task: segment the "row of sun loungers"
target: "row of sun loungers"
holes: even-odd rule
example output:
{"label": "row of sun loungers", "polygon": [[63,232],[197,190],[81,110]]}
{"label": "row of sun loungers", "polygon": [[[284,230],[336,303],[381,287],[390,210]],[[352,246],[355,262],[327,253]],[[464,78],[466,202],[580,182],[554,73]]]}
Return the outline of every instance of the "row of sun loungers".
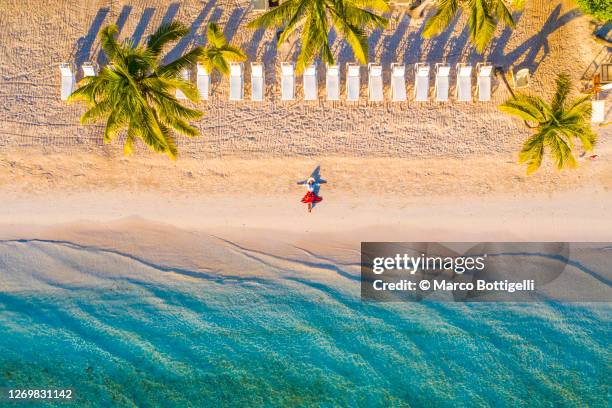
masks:
{"label": "row of sun loungers", "polygon": [[[368,100],[374,102],[384,102],[383,66],[376,64],[368,64]],[[294,64],[285,62],[281,64],[280,88],[282,101],[295,100],[297,83]],[[456,95],[457,101],[472,101],[472,66],[460,63],[457,67]],[[406,66],[399,64],[391,64],[391,100],[398,102],[407,100],[406,83]],[[415,101],[425,101],[429,100],[430,76],[430,67],[426,64],[416,64],[414,68],[415,81],[414,94]],[[359,101],[361,94],[361,66],[354,64],[346,64],[346,101]],[[434,92],[436,101],[449,101],[449,96],[451,66],[436,63],[436,71]],[[325,91],[327,101],[339,101],[341,97],[341,70],[339,65],[326,66]],[[318,87],[319,83],[317,65],[307,66],[302,75],[303,91],[303,99],[307,101],[319,100]],[[244,65],[240,63],[232,63],[230,69],[230,90],[229,99],[233,101],[244,100]],[[479,101],[489,101],[491,97],[491,79],[493,72],[493,67],[489,65],[477,65],[477,88]],[[251,63],[251,101],[263,101],[265,82],[263,64]],[[209,74],[198,64],[197,71],[197,84],[202,100],[208,100]],[[185,71],[184,79],[189,80],[189,71]]]}
{"label": "row of sun loungers", "polygon": [[[384,101],[383,84],[383,67],[377,64],[368,64],[368,101],[379,102]],[[456,98],[460,101],[472,101],[472,67],[465,64],[457,64]],[[399,64],[391,64],[391,101],[407,101],[406,82],[406,66]],[[415,64],[414,69],[415,80],[414,95],[415,101],[425,101],[429,100],[430,74],[430,66],[426,64]],[[296,86],[295,69],[293,63],[283,62],[281,66],[281,100],[288,101],[296,99]],[[360,100],[361,84],[361,66],[357,64],[346,64],[346,101],[356,101]],[[451,66],[443,64],[436,64],[434,93],[436,101],[448,101],[449,95]],[[337,101],[341,100],[341,70],[339,65],[326,66],[325,88],[327,101]],[[233,101],[244,100],[244,65],[240,63],[232,63],[230,67],[230,88],[229,99]],[[264,101],[265,80],[263,63],[251,63],[251,101]],[[304,100],[311,101],[318,99],[318,68],[314,64],[307,67],[302,75]],[[492,65],[478,65],[477,87],[479,101],[489,101],[491,97],[491,85]],[[61,91],[61,99],[65,101],[75,88],[74,68],[69,64],[61,64],[60,69],[62,78]],[[202,65],[198,64],[196,71],[197,76],[196,84],[201,100],[208,100],[210,92],[210,75]],[[97,67],[92,63],[85,63],[82,67],[84,77],[97,75]],[[191,70],[183,70],[180,75],[183,80],[191,81]],[[182,91],[176,90],[177,99],[188,99]]]}
{"label": "row of sun loungers", "polygon": [[[414,78],[414,100],[418,102],[428,101],[430,97],[430,85],[431,69],[429,64],[418,63],[413,66]],[[472,101],[472,77],[473,67],[466,64],[456,64],[455,99],[464,102]],[[390,97],[393,102],[407,101],[406,76],[406,65],[393,63],[390,67]],[[449,100],[451,66],[446,64],[435,64],[434,69],[435,76],[433,97],[435,101],[444,102]],[[383,67],[378,64],[368,64],[368,100],[374,102],[384,102]],[[479,63],[476,67],[476,85],[478,100],[484,102],[491,100],[491,81],[493,73],[493,66]],[[296,100],[296,77],[294,64],[284,61],[281,65],[281,100],[287,101]],[[354,102],[360,100],[361,84],[361,66],[357,64],[346,64],[346,100]],[[341,97],[341,70],[339,65],[330,65],[326,67],[325,92],[327,101],[339,101]],[[302,76],[303,90],[303,99],[307,101],[319,100],[318,85],[319,81],[317,67],[314,63],[305,69]],[[232,63],[230,67],[230,87],[229,100],[234,101],[244,100],[244,65],[240,63]],[[264,101],[265,79],[264,66],[260,63],[251,63],[251,101]],[[61,99],[66,100],[76,87],[74,66],[70,64],[61,64]],[[210,75],[202,65],[197,64],[196,71],[197,76],[196,84],[201,100],[208,100],[210,92]],[[592,122],[597,123],[603,122],[605,118],[605,100],[592,100]],[[82,65],[83,77],[96,76],[98,69],[94,63],[87,62]],[[183,70],[180,75],[185,81],[190,81],[190,70]],[[176,99],[187,99],[182,91],[176,90]]]}

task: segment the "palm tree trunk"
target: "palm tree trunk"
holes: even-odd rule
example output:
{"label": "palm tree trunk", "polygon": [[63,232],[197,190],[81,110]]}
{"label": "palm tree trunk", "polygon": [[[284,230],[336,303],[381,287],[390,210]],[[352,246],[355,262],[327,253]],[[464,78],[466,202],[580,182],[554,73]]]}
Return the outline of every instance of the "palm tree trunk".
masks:
{"label": "palm tree trunk", "polygon": [[[512,98],[516,98],[516,96],[506,77],[503,67],[499,66],[496,66],[494,70],[495,75],[496,77],[498,73],[502,75],[501,76],[503,82],[508,90],[512,96]],[[531,126],[525,119],[524,122],[525,126],[531,129],[537,128],[539,126]]]}
{"label": "palm tree trunk", "polygon": [[503,67],[499,66],[496,66],[494,70],[495,75],[497,76],[497,74],[501,74],[501,77],[508,91],[509,91],[513,98],[517,98],[512,88],[507,80]]}

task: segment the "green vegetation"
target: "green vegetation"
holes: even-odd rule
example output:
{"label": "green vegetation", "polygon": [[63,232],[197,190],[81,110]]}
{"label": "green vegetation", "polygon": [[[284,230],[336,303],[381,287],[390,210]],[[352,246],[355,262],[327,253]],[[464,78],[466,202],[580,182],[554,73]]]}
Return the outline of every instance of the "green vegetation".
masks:
{"label": "green vegetation", "polygon": [[608,21],[612,20],[612,1],[608,0],[576,0],[581,10],[586,14],[588,14],[602,21]]}
{"label": "green vegetation", "polygon": [[388,0],[286,0],[279,6],[274,8],[250,22],[248,27],[255,28],[259,27],[268,28],[275,27],[284,29],[279,37],[277,44],[281,44],[299,29],[301,29],[301,50],[296,65],[298,73],[311,63],[317,55],[321,56],[324,63],[333,64],[334,60],[329,41],[329,33],[332,26],[350,45],[357,60],[363,64],[367,63],[368,55],[368,39],[366,30],[386,27],[388,20],[375,12],[383,13],[389,10]]}
{"label": "green vegetation", "polygon": [[177,152],[173,131],[190,137],[198,135],[198,130],[187,121],[201,118],[202,112],[180,105],[175,96],[176,89],[182,91],[188,99],[194,102],[198,100],[198,92],[194,85],[178,77],[182,69],[189,69],[203,53],[203,47],[197,47],[175,60],[165,65],[161,63],[161,53],[164,46],[183,37],[188,33],[188,29],[180,23],[174,22],[161,26],[149,39],[146,46],[136,46],[129,40],[119,43],[115,38],[118,33],[117,25],[109,25],[102,30],[100,35],[101,45],[109,61],[109,65],[105,66],[97,76],[83,78],[78,89],[70,96],[69,101],[82,100],[89,104],[89,109],[81,116],[81,123],[86,124],[106,120],[104,142],[110,142],[123,130],[127,129],[124,148],[126,155],[132,152],[135,140],[139,138],[154,151],[166,154],[175,159]]}
{"label": "green vegetation", "polygon": [[208,24],[207,35],[208,45],[205,49],[200,60],[210,74],[216,69],[224,75],[228,75],[230,70],[230,62],[243,61],[247,59],[246,54],[238,47],[230,45],[217,25],[213,22]]}
{"label": "green vegetation", "polygon": [[559,171],[566,167],[574,168],[577,164],[572,151],[575,146],[575,138],[580,141],[585,151],[592,151],[597,138],[596,134],[590,129],[589,116],[591,112],[590,94],[571,101],[567,101],[571,88],[571,82],[569,76],[565,74],[559,74],[556,80],[557,88],[550,104],[539,97],[522,94],[518,94],[499,106],[500,110],[520,118],[535,125],[534,129],[536,133],[526,140],[519,155],[519,164],[527,163],[527,174],[534,172],[540,167],[546,149],[549,149]]}
{"label": "green vegetation", "polygon": [[519,9],[523,6],[524,0],[434,0],[436,7],[436,12],[426,23],[423,34],[424,38],[431,38],[443,32],[457,15],[461,9],[468,14],[469,18],[470,36],[471,41],[479,52],[483,52],[486,47],[492,41],[494,33],[499,23],[502,22],[512,28],[516,26],[509,6]]}

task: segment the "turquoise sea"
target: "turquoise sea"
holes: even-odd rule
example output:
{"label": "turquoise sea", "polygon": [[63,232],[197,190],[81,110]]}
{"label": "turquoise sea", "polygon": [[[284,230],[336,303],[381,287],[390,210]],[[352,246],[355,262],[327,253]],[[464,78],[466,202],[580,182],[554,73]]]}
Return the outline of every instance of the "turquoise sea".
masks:
{"label": "turquoise sea", "polygon": [[[0,388],[73,388],[75,395],[72,406],[85,407],[413,407],[450,406],[543,407],[572,406],[607,407],[611,405],[610,304],[562,304],[556,303],[494,304],[411,303],[407,304],[362,303],[359,298],[358,281],[329,260],[315,265],[339,276],[332,280],[295,272],[272,279],[265,277],[225,277],[200,271],[162,267],[134,257],[51,242],[0,242]],[[57,406],[50,403],[32,405],[3,402],[0,406]]]}

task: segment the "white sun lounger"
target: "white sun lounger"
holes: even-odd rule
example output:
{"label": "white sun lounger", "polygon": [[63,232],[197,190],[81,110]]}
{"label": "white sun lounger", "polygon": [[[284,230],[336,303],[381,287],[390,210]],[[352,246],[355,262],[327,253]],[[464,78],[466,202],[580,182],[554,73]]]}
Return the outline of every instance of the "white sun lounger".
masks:
{"label": "white sun lounger", "polygon": [[527,88],[530,84],[530,73],[528,68],[518,70],[515,74],[513,71],[511,71],[512,75],[513,87],[516,89]]}
{"label": "white sun lounger", "polygon": [[491,82],[493,70],[493,66],[487,65],[478,64],[477,66],[478,78],[477,76],[478,96],[478,100],[485,102],[491,100]]}
{"label": "white sun lounger", "polygon": [[326,88],[327,100],[332,101],[338,101],[340,98],[340,69],[338,65],[332,65],[327,67],[326,80]]}
{"label": "white sun lounger", "polygon": [[317,69],[316,64],[311,64],[304,70],[303,77],[304,100],[311,101],[318,99],[318,90]]}
{"label": "white sun lounger", "polygon": [[295,75],[294,64],[289,62],[281,62],[281,100],[286,101],[293,100],[295,97]]}
{"label": "white sun lounger", "polygon": [[456,96],[458,101],[467,102],[472,100],[471,90],[472,84],[472,80],[471,76],[472,72],[472,67],[468,65],[460,62],[457,66]]}
{"label": "white sun lounger", "polygon": [[422,63],[416,63],[415,66],[415,83],[414,96],[416,101],[423,102],[428,100],[429,86],[429,76],[430,68],[428,64]]}
{"label": "white sun lounger", "polygon": [[347,75],[346,84],[346,89],[347,101],[358,101],[360,94],[360,68],[359,64],[349,63],[346,66]]}
{"label": "white sun lounger", "polygon": [[450,66],[445,64],[438,63],[436,66],[435,91],[435,100],[438,101],[444,102],[448,101],[449,91],[449,87],[450,79],[449,81],[450,73]]}
{"label": "white sun lounger", "polygon": [[397,102],[406,101],[407,97],[406,93],[405,72],[405,67],[404,65],[392,63],[391,66],[391,97],[392,101]]}
{"label": "white sun lounger", "polygon": [[210,77],[206,67],[198,63],[196,67],[197,69],[197,76],[196,80],[197,84],[196,83],[199,94],[200,100],[208,100],[209,96]]}
{"label": "white sun lounger", "polygon": [[259,63],[251,63],[251,101],[263,101],[264,97],[265,85],[265,79],[264,68],[263,64]]}
{"label": "white sun lounger", "polygon": [[368,80],[368,94],[369,100],[375,102],[379,102],[384,100],[383,91],[383,85],[382,66],[375,64],[369,64],[368,69],[369,73]]}
{"label": "white sun lounger", "polygon": [[60,65],[61,79],[61,100],[66,101],[71,94],[74,90],[76,86],[75,78],[73,72],[72,65],[68,63],[64,63]]}
{"label": "white sun lounger", "polygon": [[592,113],[591,122],[594,123],[600,123],[604,122],[605,118],[605,100],[592,100]]}
{"label": "white sun lounger", "polygon": [[92,62],[86,62],[82,64],[83,77],[89,77],[96,76],[97,74],[97,69],[96,65]]}
{"label": "white sun lounger", "polygon": [[[189,81],[190,79],[190,73],[189,69],[185,68],[180,71],[179,76],[182,80]],[[184,93],[179,89],[176,89],[176,98],[182,100],[188,99]]]}
{"label": "white sun lounger", "polygon": [[232,62],[230,65],[230,91],[229,100],[234,101],[239,101],[243,100],[244,96],[244,67],[243,63],[239,62]]}

